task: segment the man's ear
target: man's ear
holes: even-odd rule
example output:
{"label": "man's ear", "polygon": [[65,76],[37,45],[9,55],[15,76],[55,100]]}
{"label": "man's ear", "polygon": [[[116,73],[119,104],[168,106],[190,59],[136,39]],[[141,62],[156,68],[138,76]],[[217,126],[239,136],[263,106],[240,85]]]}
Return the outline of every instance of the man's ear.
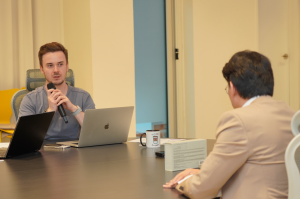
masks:
{"label": "man's ear", "polygon": [[44,73],[43,68],[40,64],[40,69],[41,73],[45,74]]}
{"label": "man's ear", "polygon": [[230,80],[229,84],[232,94],[235,95],[239,93],[237,91],[236,88]]}

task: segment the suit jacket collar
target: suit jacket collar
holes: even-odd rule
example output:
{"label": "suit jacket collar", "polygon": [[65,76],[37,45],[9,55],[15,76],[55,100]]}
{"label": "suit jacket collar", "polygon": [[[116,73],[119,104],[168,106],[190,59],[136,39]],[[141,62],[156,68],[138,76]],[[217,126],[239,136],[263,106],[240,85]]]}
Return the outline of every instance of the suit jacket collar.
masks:
{"label": "suit jacket collar", "polygon": [[271,96],[267,95],[262,95],[264,96],[261,96],[253,101],[249,106],[252,104],[263,103],[267,103],[275,101],[274,100]]}

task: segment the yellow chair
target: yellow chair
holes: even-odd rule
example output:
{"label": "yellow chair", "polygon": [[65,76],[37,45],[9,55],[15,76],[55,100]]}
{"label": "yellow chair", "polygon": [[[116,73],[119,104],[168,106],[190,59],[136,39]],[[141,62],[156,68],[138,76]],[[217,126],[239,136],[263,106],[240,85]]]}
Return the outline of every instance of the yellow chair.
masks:
{"label": "yellow chair", "polygon": [[12,113],[11,104],[11,99],[14,94],[21,89],[10,89],[8,90],[4,90],[0,91],[0,141],[1,143],[2,133],[3,132],[13,134],[15,126],[15,124],[11,124]]}

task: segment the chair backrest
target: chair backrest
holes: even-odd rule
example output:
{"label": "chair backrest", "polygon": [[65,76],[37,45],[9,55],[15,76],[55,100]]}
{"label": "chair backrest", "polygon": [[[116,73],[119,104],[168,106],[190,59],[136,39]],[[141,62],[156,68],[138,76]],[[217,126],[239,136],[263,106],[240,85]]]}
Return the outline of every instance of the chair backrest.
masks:
{"label": "chair backrest", "polygon": [[[29,91],[35,90],[38,87],[45,85],[45,79],[44,74],[41,73],[40,69],[28,69],[26,75],[26,89]],[[68,85],[74,86],[75,82],[74,81],[74,74],[72,69],[69,69],[67,72],[66,79],[66,83],[67,81]]]}
{"label": "chair backrest", "polygon": [[[26,89],[28,90],[21,90],[15,93],[11,99],[11,107],[13,111],[14,119],[15,117],[16,121],[18,120],[19,110],[21,102],[24,96],[31,91],[35,90],[38,87],[45,85],[45,79],[44,74],[41,73],[40,69],[28,69],[26,75]],[[69,85],[73,86],[75,85],[74,74],[72,69],[69,69],[67,72],[66,77],[66,81],[68,84]]]}
{"label": "chair backrest", "polygon": [[8,124],[10,123],[10,119],[12,115],[12,110],[10,108],[10,102],[12,97],[16,92],[20,90],[21,89],[11,89],[7,90],[1,90],[0,93],[0,123],[3,124]]}
{"label": "chair backrest", "polygon": [[286,150],[285,155],[285,162],[288,178],[288,199],[299,199],[300,195],[300,134],[299,134],[293,138],[289,144]]}
{"label": "chair backrest", "polygon": [[13,114],[16,121],[18,120],[19,110],[21,102],[24,96],[28,93],[30,92],[25,89],[21,90],[19,90],[19,91],[15,93],[11,99],[11,109],[13,110]]}
{"label": "chair backrest", "polygon": [[295,136],[299,134],[300,134],[300,110],[296,112],[293,117],[291,121],[291,129],[293,133]]}

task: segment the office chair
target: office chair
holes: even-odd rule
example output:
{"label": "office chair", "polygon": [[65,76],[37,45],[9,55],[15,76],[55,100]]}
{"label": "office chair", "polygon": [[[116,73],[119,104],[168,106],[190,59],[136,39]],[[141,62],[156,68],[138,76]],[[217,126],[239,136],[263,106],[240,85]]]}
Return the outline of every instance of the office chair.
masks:
{"label": "office chair", "polygon": [[19,91],[15,93],[11,100],[11,108],[13,111],[13,115],[16,121],[18,120],[18,117],[20,105],[23,98],[28,92],[29,94],[29,91],[25,89],[21,90],[19,90]]}
{"label": "office chair", "polygon": [[300,134],[299,134],[293,138],[289,144],[286,150],[285,155],[285,163],[287,172],[288,180],[288,199],[298,199],[300,195]]}
{"label": "office chair", "polygon": [[[29,91],[31,91],[37,88],[38,87],[43,86],[45,83],[45,79],[44,74],[41,73],[40,69],[28,69],[26,75],[26,89]],[[67,84],[69,85],[74,86],[74,74],[72,69],[70,69],[67,71],[66,80]]]}
{"label": "office chair", "polygon": [[0,99],[0,141],[1,143],[1,138],[6,136],[14,130],[15,125],[12,119],[12,111],[10,108],[9,104],[12,97],[19,89],[10,89],[8,90],[1,90],[0,93],[1,98]]}
{"label": "office chair", "polygon": [[296,112],[293,117],[291,121],[291,126],[292,132],[295,136],[299,134],[300,134],[300,110]]}
{"label": "office chair", "polygon": [[0,93],[1,98],[0,99],[0,113],[1,111],[0,118],[0,124],[7,124],[11,123],[12,109],[11,111],[9,104],[10,106],[10,101],[12,97],[16,92],[20,90],[21,89],[11,89],[7,90],[1,90]]}
{"label": "office chair", "polygon": [[[25,95],[31,91],[35,90],[38,87],[45,85],[45,79],[44,74],[41,73],[40,69],[28,69],[26,73],[26,89],[28,90],[21,90],[14,95],[11,100],[11,106],[14,114],[14,118],[15,118],[17,122],[19,111],[20,105],[22,100]],[[67,71],[66,80],[67,84],[73,86],[74,86],[74,74],[72,69],[70,69]]]}

